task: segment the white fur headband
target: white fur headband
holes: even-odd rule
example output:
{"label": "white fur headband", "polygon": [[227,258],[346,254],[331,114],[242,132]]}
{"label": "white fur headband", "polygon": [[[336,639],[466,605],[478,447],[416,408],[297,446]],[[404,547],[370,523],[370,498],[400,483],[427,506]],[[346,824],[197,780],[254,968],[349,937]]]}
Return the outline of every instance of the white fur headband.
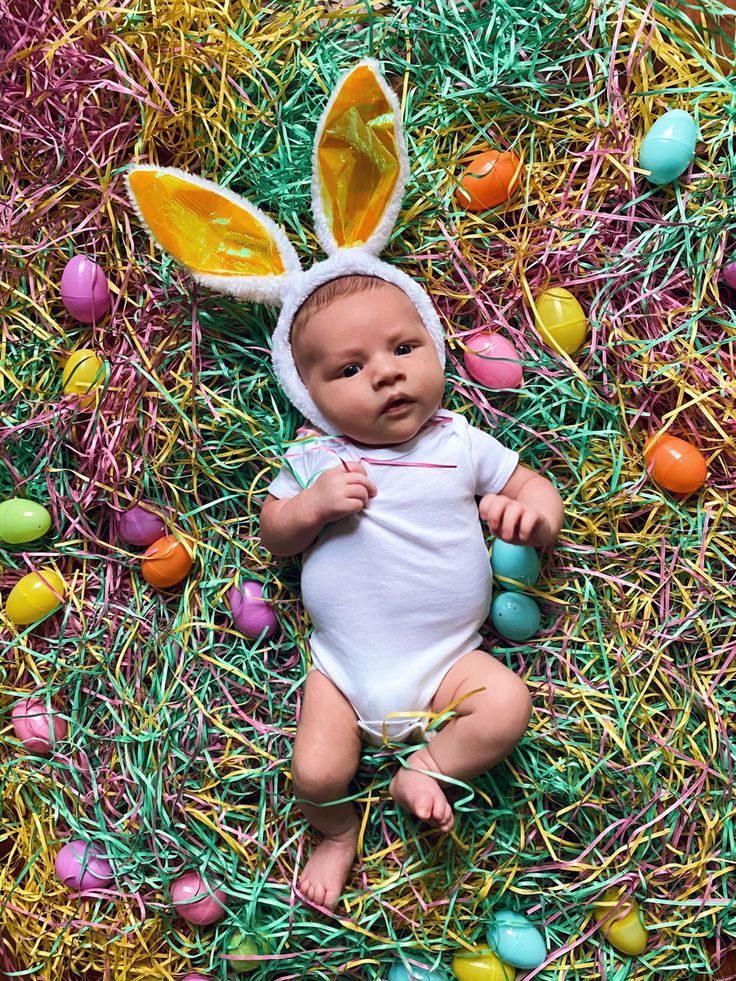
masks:
{"label": "white fur headband", "polygon": [[312,207],[317,235],[328,257],[303,271],[296,253],[283,231],[263,212],[229,189],[177,169],[142,165],[131,167],[125,178],[134,209],[158,245],[176,259],[201,284],[217,292],[256,302],[280,304],[282,308],[273,337],[273,367],[278,380],[293,405],[312,423],[329,435],[338,433],[313,402],[296,369],[290,342],[290,330],[295,315],[308,296],[324,283],[344,275],[370,275],[397,286],[411,299],[434,343],[442,366],[445,361],[444,336],[439,318],[426,291],[405,273],[378,258],[393,230],[400,209],[409,169],[398,100],[383,78],[377,62],[365,59],[339,79],[318,124],[312,158]]}

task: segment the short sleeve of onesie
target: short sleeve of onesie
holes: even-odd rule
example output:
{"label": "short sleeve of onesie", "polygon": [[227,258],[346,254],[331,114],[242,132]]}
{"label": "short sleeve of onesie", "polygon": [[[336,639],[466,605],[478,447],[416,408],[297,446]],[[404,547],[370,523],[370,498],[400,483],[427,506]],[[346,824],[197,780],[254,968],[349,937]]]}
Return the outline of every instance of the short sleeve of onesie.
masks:
{"label": "short sleeve of onesie", "polygon": [[339,456],[335,447],[331,447],[328,439],[313,436],[297,442],[287,450],[278,474],[268,487],[268,493],[279,499],[287,499],[295,496],[313,483],[322,472],[339,465]]}
{"label": "short sleeve of onesie", "polygon": [[505,485],[519,463],[519,452],[508,449],[493,436],[468,424],[463,419],[465,432],[468,441],[475,477],[475,496],[498,493]]}

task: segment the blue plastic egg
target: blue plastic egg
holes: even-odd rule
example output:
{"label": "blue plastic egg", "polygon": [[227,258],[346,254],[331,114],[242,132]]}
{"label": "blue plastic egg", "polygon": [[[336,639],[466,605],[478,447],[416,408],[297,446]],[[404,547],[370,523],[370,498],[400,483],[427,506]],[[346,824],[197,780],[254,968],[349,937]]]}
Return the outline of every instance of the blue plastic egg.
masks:
{"label": "blue plastic egg", "polygon": [[503,962],[527,970],[538,967],[546,958],[547,954],[544,939],[540,933],[524,915],[505,909],[495,913],[486,933],[487,943]]}
{"label": "blue plastic egg", "polygon": [[504,589],[516,591],[522,590],[527,586],[532,586],[537,582],[540,572],[540,559],[534,547],[511,544],[497,538],[493,543],[491,561],[493,572],[497,579],[501,580]]}
{"label": "blue plastic egg", "polygon": [[694,157],[696,138],[696,127],[693,118],[684,110],[675,109],[667,112],[652,125],[641,144],[639,162],[641,168],[650,172],[648,179],[653,183],[659,185],[667,184],[677,179],[687,168]]}
{"label": "blue plastic egg", "polygon": [[499,634],[505,638],[517,641],[524,641],[531,637],[538,631],[541,621],[540,609],[534,599],[520,592],[506,591],[497,594],[493,599],[491,607],[491,619],[494,627]]}
{"label": "blue plastic egg", "polygon": [[[425,965],[420,967],[420,966],[409,965],[399,961],[395,961],[389,969],[387,976],[388,981],[449,981],[449,977],[443,970],[439,969],[432,970]],[[419,960],[411,955],[411,960]]]}

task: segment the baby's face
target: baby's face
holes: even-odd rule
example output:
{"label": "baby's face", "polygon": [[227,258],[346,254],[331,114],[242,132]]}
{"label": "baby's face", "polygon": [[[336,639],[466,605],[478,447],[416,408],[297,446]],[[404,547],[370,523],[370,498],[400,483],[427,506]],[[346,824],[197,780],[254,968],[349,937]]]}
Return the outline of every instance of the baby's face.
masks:
{"label": "baby's face", "polygon": [[401,290],[388,283],[371,290],[338,296],[301,326],[292,345],[297,369],[315,404],[337,430],[356,442],[372,446],[389,446],[410,440],[440,406],[444,390],[444,375],[434,344],[413,304]]}

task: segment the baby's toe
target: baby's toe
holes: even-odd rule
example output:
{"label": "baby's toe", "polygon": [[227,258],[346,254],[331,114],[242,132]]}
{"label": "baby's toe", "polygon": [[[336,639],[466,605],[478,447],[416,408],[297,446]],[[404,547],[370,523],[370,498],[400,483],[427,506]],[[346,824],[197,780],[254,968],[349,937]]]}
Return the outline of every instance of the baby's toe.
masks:
{"label": "baby's toe", "polygon": [[414,804],[415,814],[420,820],[427,821],[432,817],[433,809],[433,800],[431,795],[427,794],[418,794]]}

